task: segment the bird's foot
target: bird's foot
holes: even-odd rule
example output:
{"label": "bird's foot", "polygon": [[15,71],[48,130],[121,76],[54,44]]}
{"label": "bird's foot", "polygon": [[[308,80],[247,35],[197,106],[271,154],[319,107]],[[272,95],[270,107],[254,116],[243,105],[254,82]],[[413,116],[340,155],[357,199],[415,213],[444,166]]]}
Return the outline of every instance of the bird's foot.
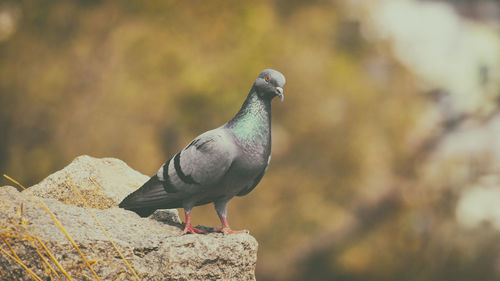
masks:
{"label": "bird's foot", "polygon": [[234,234],[249,233],[249,231],[247,230],[232,230],[232,229],[228,227],[224,227],[222,228],[215,228],[214,227],[213,232],[219,232],[224,234],[225,235],[230,234]]}
{"label": "bird's foot", "polygon": [[195,227],[190,224],[187,225],[186,224],[183,233],[184,234],[189,234],[187,233],[194,234],[202,234],[206,233],[206,231],[199,229]]}

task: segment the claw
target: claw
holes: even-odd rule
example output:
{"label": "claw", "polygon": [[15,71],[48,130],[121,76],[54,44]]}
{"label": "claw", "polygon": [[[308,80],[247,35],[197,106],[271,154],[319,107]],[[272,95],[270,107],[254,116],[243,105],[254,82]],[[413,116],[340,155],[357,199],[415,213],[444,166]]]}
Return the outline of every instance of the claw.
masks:
{"label": "claw", "polygon": [[191,219],[190,212],[186,212],[185,210],[186,223],[184,223],[185,228],[184,226],[183,235],[184,235],[188,233],[193,234],[201,234],[206,233],[206,231],[193,227],[191,223]]}
{"label": "claw", "polygon": [[216,228],[212,231],[216,232],[220,232],[224,234],[224,235],[231,234],[249,233],[249,231],[247,230],[232,230],[229,225],[227,219],[225,215],[220,215],[219,213],[219,217],[221,221],[222,225],[222,227],[220,228]]}
{"label": "claw", "polygon": [[232,230],[232,229],[228,227],[225,227],[221,228],[216,228],[212,231],[215,232],[219,232],[225,234],[223,235],[234,234],[249,233],[249,231],[247,230]]}
{"label": "claw", "polygon": [[183,232],[184,235],[189,233],[192,234],[203,234],[207,232],[205,231],[192,226],[191,224],[188,225],[186,224],[184,229]]}

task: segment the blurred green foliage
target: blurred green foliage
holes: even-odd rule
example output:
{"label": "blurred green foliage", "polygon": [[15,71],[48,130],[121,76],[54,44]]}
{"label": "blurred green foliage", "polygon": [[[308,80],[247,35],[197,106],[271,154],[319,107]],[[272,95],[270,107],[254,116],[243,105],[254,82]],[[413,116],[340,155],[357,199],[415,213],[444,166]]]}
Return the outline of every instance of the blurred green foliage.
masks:
{"label": "blurred green foliage", "polygon": [[[363,37],[359,21],[352,19],[341,2],[335,1],[117,1],[4,1],[0,6],[16,13],[15,31],[0,43],[0,170],[28,185],[34,184],[50,173],[60,169],[80,154],[121,158],[135,169],[150,176],[168,158],[201,132],[223,124],[237,112],[257,75],[263,68],[275,68],[287,77],[284,103],[273,102],[273,161],[261,184],[249,196],[233,200],[229,207],[229,220],[234,229],[249,228],[260,244],[257,272],[259,280],[294,279],[278,269],[296,249],[307,249],[309,244],[350,218],[352,209],[361,198],[377,196],[396,186],[402,190],[402,200],[392,215],[379,217],[346,242],[340,250],[325,248],[327,253],[302,261],[295,280],[333,280],[469,280],[473,279],[490,280],[496,276],[493,267],[477,257],[488,254],[477,249],[477,255],[471,254],[450,241],[445,246],[441,244],[451,233],[437,239],[426,230],[427,216],[436,221],[450,217],[450,210],[441,205],[439,194],[429,197],[425,192],[407,188],[415,175],[415,149],[411,144],[415,137],[412,133],[427,102],[419,93],[413,76],[391,56],[389,47],[384,44],[369,42]],[[194,224],[217,225],[218,221],[210,205],[193,210]],[[433,209],[430,200],[445,209]]]}

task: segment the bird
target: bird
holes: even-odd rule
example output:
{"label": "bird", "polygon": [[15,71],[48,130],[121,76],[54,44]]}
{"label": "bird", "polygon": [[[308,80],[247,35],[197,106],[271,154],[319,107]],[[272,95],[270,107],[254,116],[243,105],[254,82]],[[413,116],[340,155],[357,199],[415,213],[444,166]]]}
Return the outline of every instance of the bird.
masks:
{"label": "bird", "polygon": [[269,165],[271,158],[271,102],[274,97],[279,97],[282,103],[284,98],[283,87],[286,81],[284,75],[278,71],[271,69],[265,69],[258,76],[252,86],[241,108],[231,120],[219,127],[208,131],[198,136],[161,166],[157,172],[145,183],[139,188],[130,194],[120,203],[119,207],[132,211],[143,217],[147,217],[158,209],[184,208],[185,220],[183,234],[207,233],[206,230],[194,227],[191,222],[191,211],[193,207],[213,203],[223,227],[213,229],[214,232],[220,232],[224,234],[233,234],[245,232],[247,230],[231,230],[227,220],[227,204],[233,197],[246,195],[252,191],[262,179]]}

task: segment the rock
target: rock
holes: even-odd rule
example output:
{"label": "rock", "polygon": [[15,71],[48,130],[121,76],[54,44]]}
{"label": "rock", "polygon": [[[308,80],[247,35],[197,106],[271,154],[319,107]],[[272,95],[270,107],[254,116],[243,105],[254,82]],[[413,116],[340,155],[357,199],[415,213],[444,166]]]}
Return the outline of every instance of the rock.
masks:
{"label": "rock", "polygon": [[[136,280],[97,223],[86,208],[78,206],[77,197],[67,185],[70,176],[80,190],[88,190],[91,197],[98,209],[91,209],[122,253],[142,280],[255,280],[255,271],[257,248],[257,241],[250,234],[224,235],[216,233],[204,235],[182,235],[182,227],[176,210],[159,210],[148,218],[141,218],[134,213],[112,206],[110,202],[126,196],[137,184],[141,175],[117,159],[97,159],[86,156],[76,159],[66,168],[48,177],[41,183],[36,185],[36,190],[25,192],[18,192],[14,187],[0,187],[0,239],[0,257],[0,280],[34,280],[27,271],[5,253],[14,255],[5,243],[6,240],[23,263],[44,280],[50,280],[46,264],[37,252],[41,253],[45,260],[51,260],[34,236],[39,237],[62,266],[74,280],[89,280],[95,277],[83,262],[79,254],[43,208],[40,202],[44,203],[54,214],[81,250],[87,259],[93,263],[93,268],[101,280]],[[64,276],[53,262],[49,262],[59,275]],[[94,176],[100,184],[96,187],[92,180],[86,180]],[[47,197],[53,195],[56,199],[39,197],[32,194]],[[111,175],[106,173],[117,173],[121,171],[119,175]],[[81,171],[75,170],[78,166],[82,167]],[[127,187],[116,187],[122,184]],[[130,178],[131,182],[123,181]]]}
{"label": "rock", "polygon": [[112,158],[105,158],[99,159],[84,155],[76,158],[65,168],[50,175],[39,183],[29,188],[26,192],[45,198],[54,198],[64,203],[71,204],[78,206],[83,206],[82,202],[75,194],[71,185],[76,186],[85,197],[89,206],[94,208],[105,209],[115,206],[128,194],[139,187],[150,178],[132,169],[124,162],[118,159]]}

